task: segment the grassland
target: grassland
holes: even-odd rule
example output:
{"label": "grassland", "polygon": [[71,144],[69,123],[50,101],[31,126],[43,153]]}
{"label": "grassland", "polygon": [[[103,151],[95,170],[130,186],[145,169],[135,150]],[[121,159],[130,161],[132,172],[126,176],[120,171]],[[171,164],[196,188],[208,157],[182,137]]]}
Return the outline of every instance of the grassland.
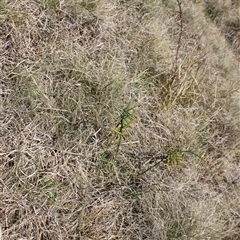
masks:
{"label": "grassland", "polygon": [[83,240],[175,240],[238,240],[240,235],[240,101],[239,93],[240,79],[240,3],[236,0],[223,1],[203,0],[84,0],[27,0],[15,1],[1,0],[0,5],[0,215],[0,223],[4,240],[29,240],[33,239],[46,240],[76,239]]}

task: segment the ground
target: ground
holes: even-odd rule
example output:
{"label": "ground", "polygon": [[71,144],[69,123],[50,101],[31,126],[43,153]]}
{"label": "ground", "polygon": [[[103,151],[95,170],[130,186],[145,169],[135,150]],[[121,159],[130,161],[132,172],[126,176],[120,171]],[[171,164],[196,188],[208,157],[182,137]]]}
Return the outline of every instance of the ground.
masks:
{"label": "ground", "polygon": [[63,239],[100,240],[141,240],[171,240],[175,239],[190,240],[237,240],[240,235],[240,100],[239,96],[240,82],[240,2],[236,0],[166,0],[30,0],[14,1],[2,0],[0,4],[0,164],[0,223],[4,240],[23,239],[59,240]]}

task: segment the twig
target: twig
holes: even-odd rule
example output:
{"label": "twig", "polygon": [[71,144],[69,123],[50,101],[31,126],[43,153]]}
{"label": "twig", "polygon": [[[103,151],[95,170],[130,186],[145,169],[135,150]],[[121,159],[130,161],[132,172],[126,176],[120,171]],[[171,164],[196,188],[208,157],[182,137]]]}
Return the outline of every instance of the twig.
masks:
{"label": "twig", "polygon": [[177,46],[176,51],[175,58],[173,66],[173,71],[175,76],[175,74],[178,66],[179,52],[181,46],[181,42],[183,33],[183,14],[180,0],[175,0],[177,1],[179,12],[178,10],[180,22],[179,26],[180,24],[180,30],[178,38]]}

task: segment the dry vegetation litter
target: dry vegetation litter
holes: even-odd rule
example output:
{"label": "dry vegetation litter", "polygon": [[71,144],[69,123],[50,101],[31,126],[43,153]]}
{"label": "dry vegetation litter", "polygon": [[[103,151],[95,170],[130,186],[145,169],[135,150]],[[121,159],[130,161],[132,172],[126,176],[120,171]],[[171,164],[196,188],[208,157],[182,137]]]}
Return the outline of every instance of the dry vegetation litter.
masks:
{"label": "dry vegetation litter", "polygon": [[240,235],[240,133],[239,116],[240,100],[239,95],[240,57],[240,3],[236,0],[73,0],[25,0],[17,1],[1,0],[0,6],[0,223],[4,240],[29,240],[33,239],[50,240],[72,239],[87,240],[142,240],[175,240],[238,240]]}

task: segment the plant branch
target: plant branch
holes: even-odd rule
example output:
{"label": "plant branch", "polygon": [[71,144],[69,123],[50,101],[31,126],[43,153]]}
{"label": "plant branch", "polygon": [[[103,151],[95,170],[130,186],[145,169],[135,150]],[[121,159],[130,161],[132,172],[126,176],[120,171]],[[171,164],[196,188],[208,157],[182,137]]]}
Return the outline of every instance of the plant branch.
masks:
{"label": "plant branch", "polygon": [[176,0],[178,5],[178,9],[180,24],[179,22],[180,28],[180,30],[178,38],[177,46],[176,50],[174,63],[173,68],[174,73],[175,75],[178,66],[179,52],[181,45],[182,38],[183,32],[183,14],[181,4],[182,4],[180,0]]}

